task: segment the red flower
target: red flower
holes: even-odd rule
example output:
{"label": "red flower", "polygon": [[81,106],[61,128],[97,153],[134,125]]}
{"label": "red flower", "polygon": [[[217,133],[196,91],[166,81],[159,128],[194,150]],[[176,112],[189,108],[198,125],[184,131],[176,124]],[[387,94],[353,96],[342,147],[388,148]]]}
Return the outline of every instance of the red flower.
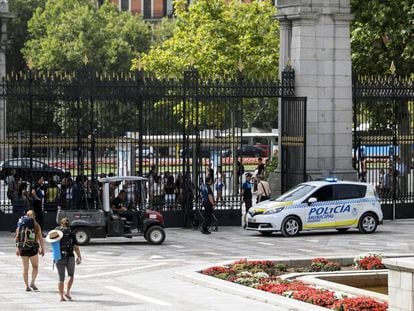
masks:
{"label": "red flower", "polygon": [[202,270],[201,273],[206,275],[213,276],[214,276],[221,273],[230,273],[232,270],[229,268],[227,268],[219,266],[215,266],[213,267],[212,267]]}
{"label": "red flower", "polygon": [[336,301],[332,306],[332,310],[351,311],[386,311],[388,308],[388,304],[385,302],[379,302],[371,298],[367,297],[354,297],[352,298],[346,298]]}
{"label": "red flower", "polygon": [[312,260],[312,264],[314,264],[319,263],[324,265],[328,264],[329,261],[325,258],[315,258],[313,259]]}
{"label": "red flower", "polygon": [[334,292],[327,290],[317,289],[312,287],[308,287],[297,291],[293,293],[293,298],[302,301],[316,305],[325,307],[330,308],[332,305],[336,300]]}
{"label": "red flower", "polygon": [[382,263],[382,258],[376,255],[370,255],[359,259],[355,262],[358,269],[367,270],[385,269],[385,267]]}

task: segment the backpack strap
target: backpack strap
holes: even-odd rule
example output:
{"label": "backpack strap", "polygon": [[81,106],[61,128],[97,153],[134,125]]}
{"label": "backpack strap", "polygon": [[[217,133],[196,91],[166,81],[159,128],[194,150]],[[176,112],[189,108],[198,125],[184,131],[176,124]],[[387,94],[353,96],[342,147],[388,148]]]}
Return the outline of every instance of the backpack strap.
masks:
{"label": "backpack strap", "polygon": [[264,192],[265,196],[269,196],[268,195],[264,186],[262,182],[258,183],[261,185]]}

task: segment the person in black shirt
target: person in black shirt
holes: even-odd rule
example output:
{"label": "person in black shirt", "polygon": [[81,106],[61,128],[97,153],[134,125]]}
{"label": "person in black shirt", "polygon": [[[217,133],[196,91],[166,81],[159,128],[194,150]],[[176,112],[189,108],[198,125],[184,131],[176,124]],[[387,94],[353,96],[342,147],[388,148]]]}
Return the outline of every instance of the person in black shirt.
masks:
{"label": "person in black shirt", "polygon": [[213,215],[213,210],[216,204],[214,198],[213,192],[211,188],[211,187],[213,183],[213,178],[210,176],[206,176],[206,182],[202,187],[201,191],[202,197],[202,202],[204,209],[204,217],[203,221],[202,230],[201,232],[204,234],[209,234],[211,233],[208,228],[210,227],[212,221]]}
{"label": "person in black shirt", "polygon": [[184,228],[189,228],[193,217],[192,212],[193,208],[194,192],[195,188],[193,183],[192,183],[190,174],[186,172],[183,176],[181,185],[180,194],[181,202],[183,207],[184,213]]}
{"label": "person in black shirt", "polygon": [[254,182],[254,186],[253,190],[256,191],[257,191],[258,179],[259,177],[263,177],[265,174],[265,166],[261,157],[259,157],[258,160],[258,164],[255,171]]}
{"label": "person in black shirt", "polygon": [[43,177],[38,177],[40,178],[37,178],[35,183],[31,191],[32,204],[32,208],[36,216],[36,221],[40,226],[42,229],[44,226],[43,219],[43,215],[42,204],[44,196],[44,181]]}
{"label": "person in black shirt", "polygon": [[246,229],[247,223],[247,214],[248,210],[252,207],[252,186],[251,182],[252,174],[250,173],[246,173],[246,181],[242,184],[241,195],[242,200],[245,204],[245,209],[243,219],[244,219],[244,223],[243,228]]}
{"label": "person in black shirt", "polygon": [[[75,263],[80,264],[82,259],[80,249],[77,242],[74,234],[71,230],[70,226],[70,222],[68,218],[62,218],[60,222],[60,226],[53,230],[48,233],[46,240],[51,243],[52,243],[60,239],[60,244],[61,260],[56,261],[56,265],[59,277],[58,289],[60,296],[60,301],[72,300],[71,291],[74,279],[75,269]],[[66,292],[64,290],[65,272],[67,271],[69,279],[67,283]],[[62,233],[58,234],[59,230]],[[76,261],[75,258],[75,253],[76,255]]]}
{"label": "person in black shirt", "polygon": [[126,218],[125,224],[124,227],[125,233],[131,233],[131,226],[133,222],[134,217],[132,213],[133,212],[128,211],[126,204],[126,192],[123,190],[121,190],[116,198],[112,201],[111,206],[113,212],[121,217]]}

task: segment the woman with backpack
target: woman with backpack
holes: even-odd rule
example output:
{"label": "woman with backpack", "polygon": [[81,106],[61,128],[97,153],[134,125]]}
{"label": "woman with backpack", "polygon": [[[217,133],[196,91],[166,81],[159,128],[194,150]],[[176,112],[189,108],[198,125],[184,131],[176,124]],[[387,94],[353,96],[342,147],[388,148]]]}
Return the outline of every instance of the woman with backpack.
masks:
{"label": "woman with backpack", "polygon": [[[55,229],[57,230],[52,230],[47,234],[46,240],[50,243],[60,241],[60,247],[61,259],[56,261],[56,265],[59,277],[58,289],[60,296],[60,301],[72,300],[71,293],[71,288],[73,284],[74,279],[75,267],[75,263],[80,265],[81,261],[81,255],[79,247],[77,244],[75,237],[70,228],[70,222],[68,218],[62,218],[60,222],[60,226]],[[66,269],[69,277],[66,288],[66,294],[64,290],[64,285]],[[76,255],[76,261],[75,258],[75,253]]]}
{"label": "woman with backpack", "polygon": [[[23,279],[26,287],[26,291],[38,290],[35,284],[35,282],[38,272],[38,254],[44,257],[44,247],[42,233],[40,225],[35,220],[35,213],[30,209],[26,214],[26,215],[20,218],[16,230],[16,255],[21,257],[23,265]],[[29,287],[28,274],[30,263],[32,266],[32,279]]]}

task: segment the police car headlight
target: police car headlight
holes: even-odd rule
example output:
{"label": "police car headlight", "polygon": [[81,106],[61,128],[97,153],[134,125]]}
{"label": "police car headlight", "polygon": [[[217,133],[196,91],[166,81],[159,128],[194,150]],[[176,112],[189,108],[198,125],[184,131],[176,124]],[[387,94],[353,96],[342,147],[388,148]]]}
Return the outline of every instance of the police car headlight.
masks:
{"label": "police car headlight", "polygon": [[283,210],[284,210],[285,207],[279,207],[277,208],[272,208],[264,212],[263,214],[273,214],[281,212]]}

